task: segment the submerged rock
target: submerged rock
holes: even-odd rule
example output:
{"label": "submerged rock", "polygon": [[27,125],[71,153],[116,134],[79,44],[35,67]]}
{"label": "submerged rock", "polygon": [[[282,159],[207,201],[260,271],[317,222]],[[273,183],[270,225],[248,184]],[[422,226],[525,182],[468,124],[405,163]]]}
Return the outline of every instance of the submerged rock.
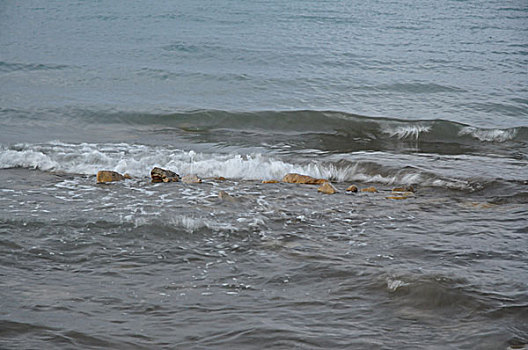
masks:
{"label": "submerged rock", "polygon": [[222,190],[218,192],[218,196],[220,200],[224,201],[235,202],[235,201],[234,197],[233,197],[225,191]]}
{"label": "submerged rock", "polygon": [[350,186],[346,188],[346,191],[351,192],[358,192],[358,187],[354,185],[350,185]]}
{"label": "submerged rock", "polygon": [[156,167],[151,170],[151,174],[152,182],[156,183],[163,182],[178,182],[179,180],[179,175],[174,172],[157,167]]}
{"label": "submerged rock", "polygon": [[114,171],[108,171],[104,170],[102,171],[98,171],[97,176],[97,183],[104,183],[118,181],[124,180],[126,177]]}
{"label": "submerged rock", "polygon": [[280,183],[280,181],[276,180],[263,180],[262,183],[265,184],[269,184]]}
{"label": "submerged rock", "polygon": [[378,192],[376,188],[372,186],[370,187],[361,189],[361,192],[365,192],[374,193]]}
{"label": "submerged rock", "polygon": [[193,175],[188,175],[184,176],[181,178],[181,182],[189,184],[190,183],[201,183],[202,181],[197,175],[191,174]]}
{"label": "submerged rock", "polygon": [[314,178],[306,175],[302,175],[294,173],[290,173],[286,175],[285,175],[282,181],[287,183],[308,184],[322,184],[328,181],[329,180]]}
{"label": "submerged rock", "polygon": [[409,197],[410,196],[400,195],[395,196],[397,195],[393,196],[384,197],[387,199],[400,200],[408,199]]}
{"label": "submerged rock", "polygon": [[335,187],[331,184],[329,182],[325,182],[318,188],[318,192],[321,192],[325,194],[335,194],[337,191]]}
{"label": "submerged rock", "polygon": [[415,190],[413,186],[409,185],[410,186],[397,187],[392,189],[392,192],[415,192]]}

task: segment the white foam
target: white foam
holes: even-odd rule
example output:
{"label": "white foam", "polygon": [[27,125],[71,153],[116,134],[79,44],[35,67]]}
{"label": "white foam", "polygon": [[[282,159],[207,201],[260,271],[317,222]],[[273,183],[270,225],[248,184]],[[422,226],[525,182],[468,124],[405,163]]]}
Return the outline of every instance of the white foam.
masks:
{"label": "white foam", "polygon": [[473,137],[481,141],[488,142],[504,142],[513,139],[517,134],[517,129],[481,129],[473,127],[464,127],[459,131],[458,135],[461,136],[468,135]]}
{"label": "white foam", "polygon": [[432,126],[423,125],[417,124],[419,125],[407,125],[393,126],[387,125],[383,126],[382,131],[383,133],[387,134],[391,137],[396,137],[400,139],[412,138],[417,140],[420,134],[430,132]]}
{"label": "white foam", "polygon": [[152,168],[156,166],[172,170],[182,175],[193,173],[203,178],[221,176],[232,179],[251,180],[262,180],[281,179],[285,174],[294,172],[341,182],[348,181],[373,182],[388,184],[420,184],[428,186],[445,186],[455,188],[464,188],[467,184],[455,179],[440,179],[417,169],[412,171],[400,171],[390,174],[382,174],[377,170],[359,162],[347,167],[339,167],[333,162],[310,161],[310,163],[296,164],[262,154],[236,154],[200,153],[173,148],[122,144],[67,144],[55,142],[41,145],[21,144],[9,149],[4,147],[0,148],[0,168],[21,167],[39,169],[45,171],[58,171],[77,174],[94,175],[100,170],[112,170],[121,173],[128,173],[134,177],[148,177]]}
{"label": "white foam", "polygon": [[399,288],[405,286],[409,285],[408,284],[401,280],[395,279],[387,278],[387,287],[390,292],[394,292]]}

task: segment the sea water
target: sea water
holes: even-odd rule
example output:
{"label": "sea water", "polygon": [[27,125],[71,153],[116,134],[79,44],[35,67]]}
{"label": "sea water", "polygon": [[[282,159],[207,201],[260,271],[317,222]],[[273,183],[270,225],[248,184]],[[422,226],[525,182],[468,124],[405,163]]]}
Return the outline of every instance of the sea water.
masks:
{"label": "sea water", "polygon": [[[28,1],[0,2],[0,348],[198,348],[370,349],[431,348],[509,349],[526,347],[528,340],[528,27],[528,5],[522,1],[275,1],[203,0],[190,2]],[[312,185],[261,183],[293,172],[331,180],[338,193],[325,196]],[[150,170],[156,166],[204,179],[201,184],[150,183]],[[95,183],[99,169],[131,174],[132,179],[105,185]],[[363,189],[374,185],[378,192],[346,192],[351,183]],[[415,193],[393,193],[392,188],[411,186]]]}

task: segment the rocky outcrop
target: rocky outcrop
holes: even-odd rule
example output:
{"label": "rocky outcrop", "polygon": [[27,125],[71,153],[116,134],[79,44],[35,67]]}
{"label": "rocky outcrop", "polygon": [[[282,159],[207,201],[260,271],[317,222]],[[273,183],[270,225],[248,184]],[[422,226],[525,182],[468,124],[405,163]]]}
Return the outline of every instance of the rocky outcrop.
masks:
{"label": "rocky outcrop", "polygon": [[124,180],[126,177],[114,171],[108,171],[104,170],[102,171],[98,171],[97,176],[97,183],[106,183],[111,182]]}
{"label": "rocky outcrop", "polygon": [[189,184],[192,183],[201,183],[202,181],[197,175],[191,174],[193,175],[188,175],[184,176],[181,178],[181,182]]}
{"label": "rocky outcrop", "polygon": [[325,182],[318,188],[318,192],[321,192],[325,194],[335,194],[337,191],[335,187],[331,184],[329,182]]}
{"label": "rocky outcrop", "polygon": [[354,185],[350,185],[350,186],[346,188],[346,191],[351,192],[358,192],[358,187]]}
{"label": "rocky outcrop", "polygon": [[365,192],[374,193],[378,192],[376,188],[372,186],[370,187],[361,189],[361,192]]}
{"label": "rocky outcrop", "polygon": [[151,174],[152,182],[156,183],[163,182],[177,182],[180,180],[179,175],[174,172],[157,167],[156,167],[151,170]]}
{"label": "rocky outcrop", "polygon": [[306,175],[302,175],[294,173],[290,173],[285,175],[282,181],[287,183],[306,184],[322,184],[328,181],[329,180],[314,178]]}

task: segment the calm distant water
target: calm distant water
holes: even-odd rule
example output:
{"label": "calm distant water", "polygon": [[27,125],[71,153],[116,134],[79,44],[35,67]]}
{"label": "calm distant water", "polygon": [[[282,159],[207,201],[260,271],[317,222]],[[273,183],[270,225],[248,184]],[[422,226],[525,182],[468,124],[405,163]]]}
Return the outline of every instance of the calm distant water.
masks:
{"label": "calm distant water", "polygon": [[[134,349],[172,348],[387,349],[527,349],[528,335],[528,3],[524,1],[225,1],[16,1],[0,1],[0,348],[17,349],[45,348]],[[262,180],[278,180],[291,171],[331,180],[339,193],[323,196],[313,185],[263,184]],[[203,184],[151,184],[148,177],[154,165],[204,178]],[[132,174],[132,180],[97,186],[94,174],[103,169]],[[417,191],[406,199],[393,199],[392,188],[412,185]],[[377,187],[378,193],[346,193],[349,184]],[[230,193],[232,200],[219,199],[220,190]]]}

